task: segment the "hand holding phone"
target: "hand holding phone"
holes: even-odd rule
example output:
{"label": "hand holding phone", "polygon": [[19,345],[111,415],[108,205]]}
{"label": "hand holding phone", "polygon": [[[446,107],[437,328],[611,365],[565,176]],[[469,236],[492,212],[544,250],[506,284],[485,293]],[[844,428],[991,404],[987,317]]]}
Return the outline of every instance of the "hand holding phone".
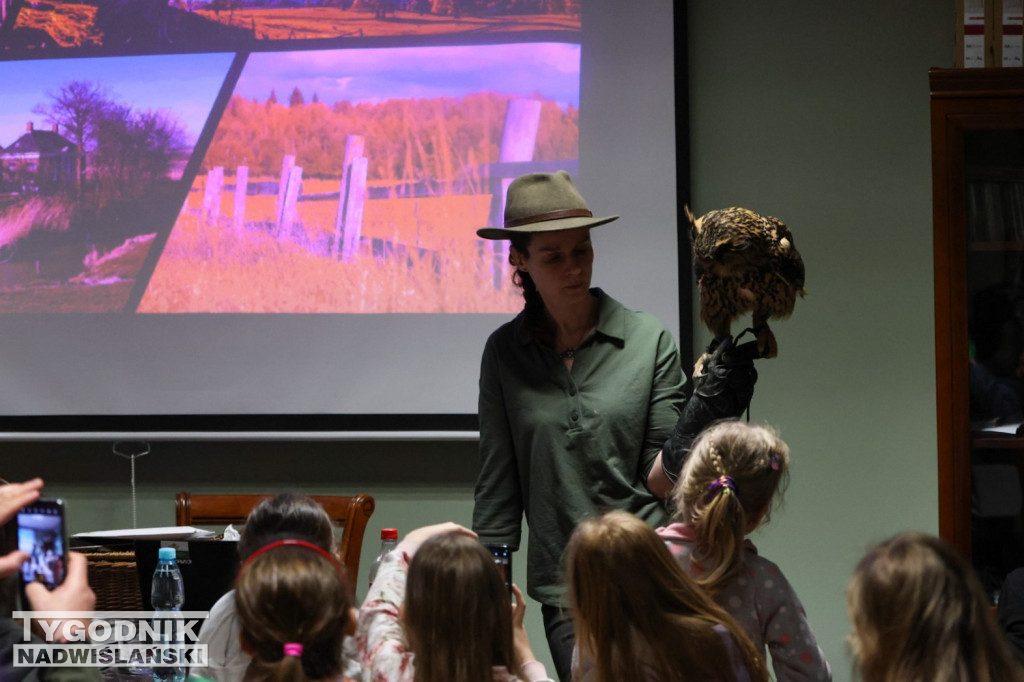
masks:
{"label": "hand holding phone", "polygon": [[512,550],[508,544],[500,543],[484,543],[484,545],[490,552],[494,558],[495,563],[502,572],[505,584],[511,598],[513,593],[512,588]]}
{"label": "hand holding phone", "polygon": [[67,539],[64,501],[58,498],[39,498],[34,502],[21,508],[16,514],[17,542],[18,549],[28,555],[21,567],[22,584],[41,582],[50,591],[63,583],[67,572]]}

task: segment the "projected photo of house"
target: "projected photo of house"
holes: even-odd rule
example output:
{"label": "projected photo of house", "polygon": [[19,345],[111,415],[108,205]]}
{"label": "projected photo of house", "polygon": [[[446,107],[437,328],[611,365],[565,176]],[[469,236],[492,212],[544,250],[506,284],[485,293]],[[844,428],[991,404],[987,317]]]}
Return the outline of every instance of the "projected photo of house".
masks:
{"label": "projected photo of house", "polygon": [[77,48],[110,54],[164,52],[188,49],[258,49],[258,45],[268,41],[333,40],[343,44],[352,40],[425,36],[452,36],[531,31],[579,33],[581,0],[47,0],[22,3],[13,28],[0,41],[0,49],[16,53]]}
{"label": "projected photo of house", "polygon": [[315,312],[346,313],[509,312],[522,308],[521,294],[511,283],[503,244],[477,239],[475,228],[501,222],[505,186],[513,177],[529,171],[578,170],[579,45],[559,43],[251,54],[139,305],[139,312]]}
{"label": "projected photo of house", "polygon": [[183,193],[181,176],[229,66],[230,55],[186,55],[174,57],[142,57],[126,59],[54,60],[0,64],[0,77],[5,89],[0,105],[0,312],[114,312],[123,310],[155,236],[170,227]]}

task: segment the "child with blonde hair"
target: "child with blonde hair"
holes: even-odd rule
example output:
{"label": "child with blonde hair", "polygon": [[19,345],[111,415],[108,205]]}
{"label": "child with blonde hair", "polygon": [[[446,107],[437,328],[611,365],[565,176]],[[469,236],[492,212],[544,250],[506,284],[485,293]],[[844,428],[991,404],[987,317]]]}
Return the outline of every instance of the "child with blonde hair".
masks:
{"label": "child with blonde hair", "polygon": [[568,582],[578,653],[574,679],[586,682],[767,682],[767,669],[744,630],[685,573],[650,526],[640,519],[623,511],[611,511],[600,518],[582,521],[571,537],[567,550]]}
{"label": "child with blonde hair", "polygon": [[999,629],[980,583],[968,563],[941,539],[919,532],[905,532],[886,540],[869,551],[856,568],[847,592],[848,611],[853,630],[849,640],[863,682],[1023,682],[1024,672],[1013,658]]}
{"label": "child with blonde hair", "polygon": [[736,421],[723,421],[708,427],[694,442],[672,496],[677,510],[673,523],[656,531],[682,566],[727,611],[743,626],[759,652],[769,651],[776,679],[780,682],[831,681],[831,671],[807,621],[806,614],[796,594],[777,565],[761,556],[746,536],[768,520],[771,508],[787,484],[790,459],[789,449],[772,429]]}

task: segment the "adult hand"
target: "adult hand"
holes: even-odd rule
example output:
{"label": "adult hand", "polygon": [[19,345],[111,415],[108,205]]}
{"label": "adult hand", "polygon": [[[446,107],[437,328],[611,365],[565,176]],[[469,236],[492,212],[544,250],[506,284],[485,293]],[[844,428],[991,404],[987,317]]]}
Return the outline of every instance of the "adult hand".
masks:
{"label": "adult hand", "polygon": [[10,483],[0,486],[0,525],[4,524],[11,519],[18,510],[37,500],[44,483],[40,477],[23,483]]}
{"label": "adult hand", "polygon": [[446,522],[420,528],[410,531],[400,543],[399,548],[403,551],[411,558],[421,544],[428,539],[437,535],[452,533],[474,538],[478,537],[475,532],[459,524],[452,522]]}
{"label": "adult hand", "polygon": [[[732,338],[727,336],[722,339],[706,361],[699,362],[694,377],[694,392],[687,402],[671,436],[663,447],[660,457],[660,466],[655,468],[673,483],[678,479],[692,442],[703,429],[717,420],[741,417],[749,406],[757,379],[757,373],[753,361],[757,355],[756,342],[752,341],[736,346]],[[652,481],[649,476],[648,485],[654,492],[661,487]]]}
{"label": "adult hand", "polygon": [[[0,486],[0,526],[8,522],[21,508],[37,500],[44,483],[40,477],[23,483],[11,483]],[[27,553],[16,550],[0,557],[0,578],[16,572],[24,561],[28,559]]]}
{"label": "adult hand", "polygon": [[[68,552],[67,574],[63,583],[50,592],[41,583],[33,582],[25,586],[25,594],[33,610],[38,611],[92,611],[95,605],[96,597],[88,583],[87,570],[87,558],[78,552]],[[71,632],[64,632],[63,622],[55,632],[60,632],[63,640],[70,638]],[[82,628],[88,628],[89,619],[77,619],[82,621]],[[80,631],[76,625],[73,632]]]}

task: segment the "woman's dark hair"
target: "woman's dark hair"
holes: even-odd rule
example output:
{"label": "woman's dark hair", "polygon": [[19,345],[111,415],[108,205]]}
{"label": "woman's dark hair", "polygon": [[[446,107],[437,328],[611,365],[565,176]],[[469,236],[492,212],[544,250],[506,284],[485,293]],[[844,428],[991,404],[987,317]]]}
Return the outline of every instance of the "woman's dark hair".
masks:
{"label": "woman's dark hair", "polygon": [[334,527],[328,514],[319,504],[304,494],[288,492],[261,501],[248,516],[237,547],[239,558],[243,562],[254,552],[261,547],[280,539],[295,539],[304,540],[319,546],[329,553],[334,549]]}
{"label": "woman's dark hair", "polygon": [[[512,283],[523,290],[527,325],[531,332],[539,338],[550,342],[553,341],[554,332],[548,319],[543,301],[532,278],[528,273],[515,268],[510,251],[509,261],[513,266]],[[510,239],[510,245],[525,258],[529,258],[529,246],[532,239],[532,233],[513,233]]]}

